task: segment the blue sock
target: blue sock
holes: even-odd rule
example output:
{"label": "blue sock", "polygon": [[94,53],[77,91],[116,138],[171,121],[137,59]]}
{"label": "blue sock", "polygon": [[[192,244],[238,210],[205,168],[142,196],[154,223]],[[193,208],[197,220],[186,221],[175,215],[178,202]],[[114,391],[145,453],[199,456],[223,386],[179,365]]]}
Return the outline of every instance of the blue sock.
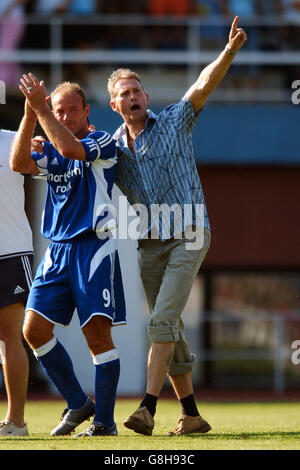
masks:
{"label": "blue sock", "polygon": [[47,343],[34,351],[35,355],[50,379],[55,386],[66,401],[69,409],[77,409],[83,407],[87,400],[87,396],[82,389],[75,375],[71,359],[69,355],[60,342],[55,337]]}
{"label": "blue sock", "polygon": [[117,350],[115,349],[98,355],[94,356],[95,372],[95,415],[94,420],[96,423],[100,423],[106,426],[110,427],[114,425],[114,412],[116,397],[117,386],[118,384],[120,372],[120,362]]}

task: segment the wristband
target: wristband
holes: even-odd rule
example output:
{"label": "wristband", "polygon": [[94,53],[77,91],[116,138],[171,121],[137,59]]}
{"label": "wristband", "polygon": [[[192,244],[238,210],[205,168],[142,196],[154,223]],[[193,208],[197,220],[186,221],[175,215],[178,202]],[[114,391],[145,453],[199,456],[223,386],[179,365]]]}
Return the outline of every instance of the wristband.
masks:
{"label": "wristband", "polygon": [[227,45],[226,47],[226,51],[229,55],[234,56],[236,55],[236,51],[234,54],[228,47]]}

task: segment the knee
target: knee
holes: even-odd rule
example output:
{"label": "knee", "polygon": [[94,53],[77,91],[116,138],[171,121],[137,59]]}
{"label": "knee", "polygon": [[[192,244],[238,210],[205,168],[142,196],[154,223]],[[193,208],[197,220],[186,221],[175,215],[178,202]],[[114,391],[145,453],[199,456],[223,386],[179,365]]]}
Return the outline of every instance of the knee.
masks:
{"label": "knee", "polygon": [[6,344],[13,343],[17,343],[21,342],[22,338],[21,329],[22,331],[23,306],[20,302],[20,304],[14,304],[0,309],[0,340]]}
{"label": "knee", "polygon": [[42,327],[38,322],[31,321],[25,318],[25,321],[23,327],[23,335],[26,341],[32,349],[36,349],[50,341],[53,336],[53,324],[46,325],[46,327]]}
{"label": "knee", "polygon": [[23,330],[22,330],[24,338],[31,348],[31,349],[35,349],[37,347],[36,345],[38,338],[38,333],[37,329],[32,327],[26,322],[25,322],[23,326]]}
{"label": "knee", "polygon": [[93,318],[84,326],[83,330],[88,346],[92,354],[95,355],[100,354],[114,348],[114,345],[111,336],[111,323],[109,319],[105,317],[98,316]]}
{"label": "knee", "polygon": [[[7,325],[1,325],[0,323],[0,340],[4,342],[4,343],[8,343],[15,340],[17,335],[15,330]],[[21,339],[21,335],[19,330],[18,335],[19,339]]]}

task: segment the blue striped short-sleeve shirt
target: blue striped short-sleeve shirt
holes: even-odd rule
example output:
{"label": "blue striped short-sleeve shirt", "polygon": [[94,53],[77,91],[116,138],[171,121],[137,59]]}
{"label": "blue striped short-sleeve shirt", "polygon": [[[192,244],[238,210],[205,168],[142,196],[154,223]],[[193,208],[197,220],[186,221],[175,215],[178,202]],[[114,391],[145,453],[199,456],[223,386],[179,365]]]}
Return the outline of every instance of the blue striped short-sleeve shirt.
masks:
{"label": "blue striped short-sleeve shirt", "polygon": [[[192,140],[192,132],[197,121],[191,102],[187,97],[177,103],[168,106],[157,115],[150,111],[144,129],[136,138],[134,144],[134,156],[128,147],[126,125],[122,125],[114,134],[119,152],[115,181],[132,205],[142,204],[148,210],[148,219],[141,237],[155,227],[162,240],[170,238],[184,231],[185,226],[195,225],[210,229],[203,192],[195,161]],[[170,217],[163,217],[160,210],[163,206],[167,209],[171,208]]]}

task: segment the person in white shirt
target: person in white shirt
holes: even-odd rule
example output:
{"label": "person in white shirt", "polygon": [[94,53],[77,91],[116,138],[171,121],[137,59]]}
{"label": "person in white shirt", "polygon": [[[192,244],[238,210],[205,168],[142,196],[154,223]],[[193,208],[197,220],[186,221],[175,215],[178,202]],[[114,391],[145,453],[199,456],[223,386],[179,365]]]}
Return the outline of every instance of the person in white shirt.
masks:
{"label": "person in white shirt", "polygon": [[28,435],[27,425],[24,421],[24,411],[27,392],[29,365],[28,357],[22,341],[22,326],[24,311],[24,305],[27,299],[32,279],[32,264],[33,256],[32,233],[24,209],[24,176],[11,171],[9,163],[10,148],[16,132],[0,130],[0,240],[0,363],[2,363],[8,403],[6,418],[0,422],[0,437],[7,436]]}

